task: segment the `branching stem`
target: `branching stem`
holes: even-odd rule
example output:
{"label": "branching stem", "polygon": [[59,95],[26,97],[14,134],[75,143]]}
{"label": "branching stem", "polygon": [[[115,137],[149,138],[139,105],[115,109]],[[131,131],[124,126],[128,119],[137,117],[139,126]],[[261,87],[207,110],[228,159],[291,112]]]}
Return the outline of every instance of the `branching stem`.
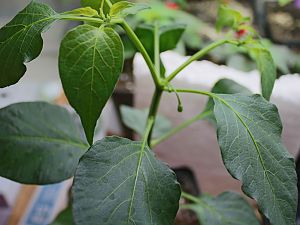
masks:
{"label": "branching stem", "polygon": [[181,65],[173,72],[167,77],[165,81],[168,82],[169,82],[174,79],[177,75],[189,65],[193,62],[201,58],[207,54],[207,53],[221,45],[228,43],[229,44],[238,45],[241,43],[238,41],[224,39],[213,43],[204,48],[196,53],[192,56],[185,62]]}
{"label": "branching stem", "polygon": [[154,57],[155,67],[158,74],[160,76],[161,71],[160,70],[160,48],[159,31],[159,25],[157,21],[154,26]]}
{"label": "branching stem", "polygon": [[188,193],[182,191],[181,196],[182,197],[186,199],[195,203],[202,203],[202,201],[198,198]]}
{"label": "branching stem", "polygon": [[154,81],[155,85],[158,89],[162,89],[163,87],[160,77],[150,57],[145,48],[139,39],[131,28],[125,20],[123,20],[120,24],[126,32],[128,36],[131,40],[135,46],[142,55],[145,60]]}
{"label": "branching stem", "polygon": [[211,111],[206,111],[204,112],[203,112],[190,119],[185,121],[181,124],[171,130],[159,138],[151,142],[151,147],[154,147],[160,143],[166,140],[172,136],[176,134],[189,126],[195,122],[202,119],[211,114]]}
{"label": "branching stem", "polygon": [[148,116],[148,120],[153,119],[154,121],[154,122],[149,133],[148,140],[148,144],[150,147],[152,136],[153,130],[154,124],[155,126],[155,121],[156,117],[160,102],[163,91],[159,89],[156,89],[153,96],[149,112]]}
{"label": "branching stem", "polygon": [[57,19],[62,20],[66,20],[81,21],[97,23],[102,24],[100,23],[104,23],[104,21],[100,18],[91,17],[77,16],[70,15],[64,14],[59,14],[57,18]]}

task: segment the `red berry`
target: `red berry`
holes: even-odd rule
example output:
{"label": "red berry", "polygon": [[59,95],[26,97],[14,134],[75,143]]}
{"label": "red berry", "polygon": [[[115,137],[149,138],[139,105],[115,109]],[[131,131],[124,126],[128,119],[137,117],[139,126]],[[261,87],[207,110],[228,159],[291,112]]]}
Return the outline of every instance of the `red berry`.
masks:
{"label": "red berry", "polygon": [[239,38],[243,37],[243,35],[244,37],[247,32],[245,29],[241,29],[237,31],[236,32],[236,36]]}
{"label": "red berry", "polygon": [[179,7],[177,3],[173,2],[167,2],[166,4],[167,8],[175,10],[179,9]]}

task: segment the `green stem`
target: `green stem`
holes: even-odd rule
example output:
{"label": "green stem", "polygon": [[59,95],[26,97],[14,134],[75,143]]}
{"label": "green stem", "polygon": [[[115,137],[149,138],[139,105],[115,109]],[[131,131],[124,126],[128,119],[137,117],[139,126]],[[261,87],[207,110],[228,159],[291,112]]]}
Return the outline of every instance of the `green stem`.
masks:
{"label": "green stem", "polygon": [[111,8],[112,4],[113,5],[110,0],[105,0],[105,1],[110,8]]}
{"label": "green stem", "polygon": [[202,203],[202,201],[198,198],[192,195],[182,191],[181,196],[182,197],[195,203]]}
{"label": "green stem", "polygon": [[208,115],[211,114],[211,111],[205,111],[188,120],[184,121],[183,123],[176,127],[171,130],[159,138],[151,142],[151,147],[154,147],[160,143],[164,141],[175,134],[186,128],[195,122],[204,118]]}
{"label": "green stem", "polygon": [[100,24],[104,22],[102,19],[98,18],[86,17],[80,16],[76,16],[68,15],[60,14],[58,17],[58,19],[62,20],[66,20],[81,21],[89,22],[98,23]]}
{"label": "green stem", "polygon": [[[214,98],[215,96],[215,94],[210,92],[200,90],[186,89],[176,89],[173,91],[177,91],[179,93],[188,93],[197,94],[204,95]],[[168,91],[170,92],[170,90],[166,88],[163,90]]]}
{"label": "green stem", "polygon": [[145,60],[148,67],[150,71],[153,78],[155,84],[157,88],[162,89],[163,87],[159,76],[156,70],[150,57],[145,48],[139,39],[131,28],[125,20],[124,20],[120,22],[120,24],[126,32],[129,37],[135,46],[142,55]]}
{"label": "green stem", "polygon": [[104,18],[105,18],[104,9],[103,11],[104,5],[104,0],[101,1],[100,11],[100,15]]}
{"label": "green stem", "polygon": [[159,26],[157,21],[154,26],[154,55],[155,67],[158,74],[159,76],[160,74],[160,48],[159,31]]}
{"label": "green stem", "polygon": [[152,127],[154,126],[155,119],[152,115],[151,117],[148,117],[146,127],[145,132],[143,136],[143,142],[142,147],[144,148],[147,142],[148,142],[148,138],[151,132]]}
{"label": "green stem", "polygon": [[167,77],[165,81],[168,82],[169,82],[175,78],[179,73],[194,61],[198,60],[209,52],[217,47],[227,43],[230,44],[237,45],[241,44],[237,41],[229,40],[224,39],[226,40],[221,40],[213,43],[204,48],[196,53],[192,56],[185,62],[181,65]]}
{"label": "green stem", "polygon": [[153,119],[154,121],[154,122],[150,130],[148,138],[148,144],[151,148],[151,141],[152,137],[153,129],[155,123],[156,117],[160,102],[163,91],[157,88],[156,88],[153,96],[149,112],[148,116],[148,120]]}

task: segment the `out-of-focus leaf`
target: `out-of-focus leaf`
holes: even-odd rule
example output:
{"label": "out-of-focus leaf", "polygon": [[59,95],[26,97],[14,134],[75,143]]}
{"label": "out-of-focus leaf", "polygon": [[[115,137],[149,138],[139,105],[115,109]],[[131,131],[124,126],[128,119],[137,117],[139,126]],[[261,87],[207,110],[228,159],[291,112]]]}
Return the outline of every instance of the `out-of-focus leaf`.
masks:
{"label": "out-of-focus leaf", "polygon": [[249,205],[247,201],[243,199],[240,195],[230,192],[224,192],[216,197],[204,196],[199,198],[199,202],[194,204],[190,204],[184,207],[193,210],[197,214],[198,218],[202,225],[242,225],[240,224],[247,225],[260,225],[260,224],[254,213],[253,208]]}
{"label": "out-of-focus leaf", "polygon": [[261,76],[261,83],[262,95],[268,100],[270,99],[276,78],[277,73],[276,70],[276,66],[269,50],[264,47],[258,42],[255,41],[254,44],[247,44],[243,46],[248,50],[250,55],[256,63],[256,64]]}
{"label": "out-of-focus leaf", "polygon": [[[149,110],[141,110],[126,106],[122,105],[124,106],[121,106],[121,111],[122,119],[125,125],[130,128],[132,129],[141,136],[143,136],[145,129],[148,114]],[[153,138],[157,138],[166,133],[172,128],[172,125],[170,121],[165,117],[161,115],[158,115],[156,119],[152,134]]]}
{"label": "out-of-focus leaf", "polygon": [[228,27],[234,29],[235,29],[240,25],[243,20],[243,16],[237,11],[226,6],[221,4],[218,9],[218,12],[216,24],[216,28],[219,32],[223,27]]}

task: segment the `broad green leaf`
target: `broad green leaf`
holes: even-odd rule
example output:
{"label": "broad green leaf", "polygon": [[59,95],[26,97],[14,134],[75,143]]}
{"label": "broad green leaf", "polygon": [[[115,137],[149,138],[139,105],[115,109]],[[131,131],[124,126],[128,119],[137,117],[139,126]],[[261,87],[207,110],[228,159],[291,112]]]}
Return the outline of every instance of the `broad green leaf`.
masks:
{"label": "broad green leaf", "polygon": [[230,192],[224,192],[216,197],[206,196],[199,198],[199,203],[188,205],[184,207],[194,211],[197,215],[202,225],[242,225],[240,224],[247,225],[258,225],[260,224],[254,213],[253,208],[249,205],[247,201],[243,199],[240,195]]}
{"label": "broad green leaf", "polygon": [[161,225],[167,225],[174,224],[174,219],[178,209],[179,200],[181,192],[174,173],[164,164],[155,158],[153,152],[146,146],[142,143],[119,137],[107,137],[95,143],[85,155],[81,159],[76,172],[73,188],[73,206],[74,220],[76,225],[127,225],[131,224],[146,225],[154,224]]}
{"label": "broad green leaf", "polygon": [[59,67],[60,75],[65,93],[70,103],[80,116],[88,141],[92,145],[96,123],[106,103],[112,94],[123,67],[123,46],[119,35],[112,29],[107,27],[99,28],[88,25],[81,25],[70,31],[63,40],[61,45],[59,57]]}
{"label": "broad green leaf", "polygon": [[[160,52],[162,52],[170,50],[175,49],[182,36],[186,26],[185,25],[173,23],[173,24],[166,25],[160,26],[159,30]],[[154,25],[144,24],[139,26],[138,26],[135,31],[140,40],[143,44],[145,48],[153,62],[154,62]],[[162,62],[161,63],[160,70],[162,76],[164,77],[165,73],[165,68]]]}
{"label": "broad green leaf", "polygon": [[0,29],[0,87],[4,87],[12,85],[18,82],[21,77],[23,76],[26,71],[26,66],[23,64],[34,60],[40,53],[43,46],[43,42],[41,34],[52,23],[56,20],[56,13],[47,5],[32,1],[24,10],[17,14],[17,16],[9,23]]}
{"label": "broad green leaf", "polygon": [[283,145],[281,139],[282,126],[276,106],[268,102],[262,97],[258,95],[248,96],[238,95],[227,95],[215,94],[214,99],[215,105],[214,112],[217,123],[217,128],[218,140],[225,166],[231,175],[242,182],[242,188],[245,194],[256,200],[261,211],[270,220],[272,225],[282,225],[284,224],[295,225],[297,204],[297,179],[293,157],[288,152]]}
{"label": "broad green leaf", "polygon": [[[175,49],[177,45],[181,38],[186,26],[181,24],[171,24],[167,25],[164,25],[159,28],[160,44],[160,52],[162,52],[170,50]],[[154,58],[154,26],[152,25],[145,24],[136,28],[136,33],[139,38],[145,47],[147,51],[152,59]]]}
{"label": "broad green leaf", "polygon": [[200,47],[202,40],[200,33],[204,31],[206,25],[198,18],[184,11],[180,10],[174,10],[167,7],[163,1],[150,1],[149,4],[151,8],[150,10],[145,10],[136,15],[135,19],[141,23],[153,24],[158,21],[162,25],[174,24],[174,23],[178,24],[182,24],[186,25],[186,30],[182,36],[182,39],[187,46],[189,47],[198,49]]}
{"label": "broad green leaf", "polygon": [[221,4],[218,9],[218,12],[216,24],[216,28],[219,32],[223,27],[227,27],[235,29],[239,26],[244,19],[242,15],[237,11],[226,6]]}
{"label": "broad green leaf", "polygon": [[[147,118],[149,110],[141,110],[130,107],[124,105],[120,107],[121,112],[122,120],[126,126],[132,129],[141,136],[143,136],[145,130]],[[157,115],[152,135],[153,138],[157,138],[161,136],[171,130],[172,126],[171,122],[165,117],[161,115]]]}
{"label": "broad green leaf", "polygon": [[[252,94],[250,90],[243,86],[232,80],[228,79],[225,78],[218,81],[214,86],[211,91],[212,93],[223,94],[238,94],[250,95]],[[206,119],[215,125],[216,125],[216,123],[215,118],[213,113],[214,107],[214,100],[210,97],[208,101],[204,110],[206,112],[210,112],[212,113],[207,116],[206,115]]]}
{"label": "broad green leaf", "polygon": [[113,17],[125,17],[128,15],[133,15],[138,13],[139,11],[144,10],[149,8],[150,7],[146,4],[142,3],[134,3],[126,1],[121,1],[114,4],[113,4],[110,10],[110,16]]}
{"label": "broad green leaf", "polygon": [[124,11],[124,10],[134,6],[135,4],[131,2],[125,1],[122,1],[118,2],[112,5],[112,7],[110,9],[110,16],[114,17],[118,15]]}
{"label": "broad green leaf", "polygon": [[29,103],[22,103],[14,104],[0,110],[0,176],[22,183],[31,184],[45,184],[56,183],[67,179],[73,176],[80,157],[84,154],[88,147],[87,143],[80,137],[79,129],[75,124],[70,114],[64,108],[47,103],[39,102],[33,102]]}
{"label": "broad green leaf", "polygon": [[257,65],[258,70],[260,71],[261,79],[261,83],[262,95],[268,100],[270,99],[276,78],[277,73],[276,70],[276,66],[272,57],[271,53],[265,48],[259,45],[251,46],[253,45],[246,45],[246,47],[250,52],[250,54],[255,61]]}
{"label": "broad green leaf", "polygon": [[84,7],[82,8],[78,8],[64,13],[62,14],[66,14],[76,16],[95,17],[99,16],[98,11],[97,11],[94,9],[90,7]]}
{"label": "broad green leaf", "polygon": [[73,225],[73,221],[72,208],[73,207],[69,206],[67,208],[60,213],[57,217],[50,225]]}

